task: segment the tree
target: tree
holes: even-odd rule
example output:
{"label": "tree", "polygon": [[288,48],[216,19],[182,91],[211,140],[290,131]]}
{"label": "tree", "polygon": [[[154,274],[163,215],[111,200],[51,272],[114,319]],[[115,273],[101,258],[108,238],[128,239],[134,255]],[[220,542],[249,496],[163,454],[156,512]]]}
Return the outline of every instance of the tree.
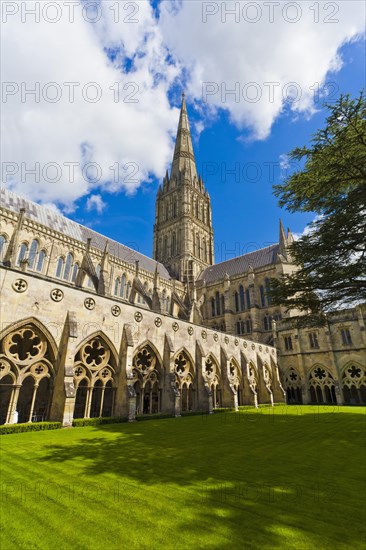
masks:
{"label": "tree", "polygon": [[291,160],[303,163],[303,169],[291,175],[281,184],[274,186],[274,193],[279,199],[279,206],[284,206],[291,212],[313,212],[317,215],[306,232],[289,246],[290,255],[299,270],[271,282],[271,297],[274,303],[290,309],[296,308],[303,312],[302,324],[323,323],[326,313],[340,307],[352,306],[366,299],[366,103],[363,91],[357,99],[351,99],[349,95],[341,96],[335,104],[326,104],[329,113],[325,128],[314,135],[309,146],[294,149],[289,156]]}

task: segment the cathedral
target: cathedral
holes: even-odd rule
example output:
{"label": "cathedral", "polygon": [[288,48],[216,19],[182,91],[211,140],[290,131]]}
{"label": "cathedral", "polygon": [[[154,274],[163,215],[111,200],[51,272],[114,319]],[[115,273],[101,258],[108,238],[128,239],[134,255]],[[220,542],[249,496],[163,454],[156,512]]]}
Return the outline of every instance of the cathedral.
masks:
{"label": "cathedral", "polygon": [[1,339],[0,360],[1,424],[54,420],[70,427],[74,419],[110,416],[134,420],[142,415],[165,413],[177,416],[191,412],[213,412],[215,408],[298,403],[366,404],[366,304],[329,314],[325,327],[297,328],[296,318],[298,314],[272,304],[268,294],[270,280],[296,269],[287,250],[294,237],[280,223],[278,243],[218,264],[214,264],[214,239],[210,195],[197,171],[185,100],[183,96],[172,165],[157,192],[152,259],[44,207],[25,199],[6,189],[1,190],[0,268],[1,278]]}

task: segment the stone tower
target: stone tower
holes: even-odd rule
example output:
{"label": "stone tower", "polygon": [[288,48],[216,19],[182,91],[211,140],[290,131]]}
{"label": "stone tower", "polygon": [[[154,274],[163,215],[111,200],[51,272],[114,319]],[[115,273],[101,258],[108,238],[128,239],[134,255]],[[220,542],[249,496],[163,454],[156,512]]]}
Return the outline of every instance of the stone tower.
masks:
{"label": "stone tower", "polygon": [[162,184],[157,192],[156,205],[156,214],[154,230],[154,259],[164,264],[172,277],[184,282],[193,283],[201,270],[214,263],[212,216],[210,198],[201,178],[197,174],[196,166],[190,131],[185,99],[183,94],[180,116],[174,154],[170,176],[167,172]]}

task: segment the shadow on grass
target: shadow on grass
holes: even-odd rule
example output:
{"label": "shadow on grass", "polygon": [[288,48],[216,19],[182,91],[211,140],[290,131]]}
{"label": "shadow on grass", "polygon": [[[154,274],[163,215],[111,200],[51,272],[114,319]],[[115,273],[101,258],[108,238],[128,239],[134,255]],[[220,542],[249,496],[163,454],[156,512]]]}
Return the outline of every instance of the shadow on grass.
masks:
{"label": "shadow on grass", "polygon": [[[80,428],[80,437],[75,444],[48,446],[44,461],[51,462],[85,461],[84,474],[96,478],[107,473],[129,482],[134,489],[134,497],[137,501],[150,491],[156,500],[167,498],[170,489],[183,504],[181,520],[171,520],[171,530],[178,542],[182,543],[188,531],[192,537],[225,532],[227,543],[210,543],[206,548],[247,548],[251,549],[290,548],[305,550],[313,548],[363,548],[365,535],[362,510],[365,506],[365,411],[342,413],[342,408],[330,408],[321,413],[316,407],[304,414],[305,408],[284,408],[273,413],[266,411],[217,414],[128,424],[103,425],[88,429],[88,438],[83,435],[84,428]],[[169,515],[169,499],[166,510]]]}

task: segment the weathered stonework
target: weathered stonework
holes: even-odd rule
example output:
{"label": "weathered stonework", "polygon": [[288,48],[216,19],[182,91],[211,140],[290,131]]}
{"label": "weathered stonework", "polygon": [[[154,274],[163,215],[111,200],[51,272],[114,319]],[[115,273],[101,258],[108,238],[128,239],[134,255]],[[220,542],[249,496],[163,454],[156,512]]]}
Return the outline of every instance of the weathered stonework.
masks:
{"label": "weathered stonework", "polygon": [[213,266],[213,235],[210,199],[202,181],[197,175],[185,103],[183,99],[176,146],[171,170],[158,192],[154,236],[154,260],[109,239],[94,231],[5,190],[1,191],[1,217],[0,252],[1,296],[0,373],[1,423],[58,420],[68,427],[76,417],[117,416],[135,420],[136,415],[165,412],[178,416],[184,411],[212,412],[216,407],[231,407],[288,402],[366,403],[366,305],[330,315],[325,329],[295,329],[295,313],[271,305],[267,295],[269,279],[296,269],[287,251],[293,237],[280,225],[279,243]]}

